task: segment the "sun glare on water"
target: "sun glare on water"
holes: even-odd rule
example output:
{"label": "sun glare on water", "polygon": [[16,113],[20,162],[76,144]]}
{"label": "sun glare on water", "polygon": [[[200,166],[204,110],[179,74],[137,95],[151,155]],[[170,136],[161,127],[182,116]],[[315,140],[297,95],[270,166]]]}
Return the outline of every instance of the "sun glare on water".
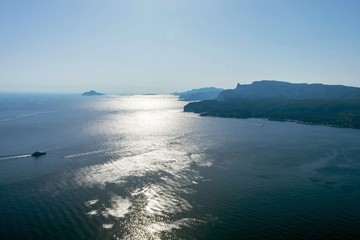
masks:
{"label": "sun glare on water", "polygon": [[111,232],[116,236],[126,239],[160,239],[162,234],[170,234],[174,230],[199,225],[205,220],[186,217],[186,213],[192,210],[193,205],[185,198],[194,192],[192,187],[202,179],[199,173],[190,166],[194,164],[204,167],[212,165],[197,147],[202,144],[192,145],[185,141],[187,133],[182,132],[186,123],[186,117],[179,117],[181,113],[180,103],[174,101],[170,98],[153,96],[138,96],[109,99],[94,107],[99,111],[111,112],[110,117],[101,120],[101,124],[95,122],[92,128],[94,132],[111,135],[120,135],[120,140],[113,137],[109,144],[110,153],[108,161],[98,164],[83,168],[75,173],[75,179],[78,185],[85,188],[113,189],[112,194],[102,203],[98,196],[84,203],[87,207],[89,217],[103,219],[103,229]]}

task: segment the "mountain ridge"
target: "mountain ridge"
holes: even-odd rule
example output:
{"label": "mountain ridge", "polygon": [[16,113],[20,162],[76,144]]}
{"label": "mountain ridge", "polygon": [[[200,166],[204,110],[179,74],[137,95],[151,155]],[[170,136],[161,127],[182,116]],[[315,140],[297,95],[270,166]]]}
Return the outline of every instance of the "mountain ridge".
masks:
{"label": "mountain ridge", "polygon": [[256,81],[251,84],[245,85],[237,84],[236,88],[222,91],[215,100],[208,100],[190,103],[184,106],[184,111],[197,113],[203,116],[210,116],[232,118],[261,118],[278,121],[290,121],[308,124],[313,124],[339,127],[360,128],[360,88],[337,85],[311,84],[295,84],[286,82],[274,81]]}
{"label": "mountain ridge", "polygon": [[320,83],[314,83],[310,84],[306,83],[291,83],[283,81],[271,80],[261,80],[259,81],[255,81],[251,84],[246,84],[242,85],[238,83],[235,89],[231,89],[225,90],[219,94],[216,100],[223,102],[245,99],[316,99],[360,99],[360,88],[341,85],[327,85]]}

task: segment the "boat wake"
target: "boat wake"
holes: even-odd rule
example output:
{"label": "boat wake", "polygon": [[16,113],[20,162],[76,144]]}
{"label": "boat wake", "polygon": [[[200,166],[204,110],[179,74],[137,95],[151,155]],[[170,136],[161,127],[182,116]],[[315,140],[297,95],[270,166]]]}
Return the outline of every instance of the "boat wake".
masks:
{"label": "boat wake", "polygon": [[32,155],[30,154],[24,154],[20,155],[14,155],[4,156],[0,156],[0,161],[2,160],[17,159],[29,157]]}
{"label": "boat wake", "polygon": [[[104,149],[106,150],[100,150],[88,152],[83,153],[75,154],[64,156],[64,158],[71,158],[84,156],[97,154],[102,153],[109,152],[109,150],[109,149]],[[113,149],[110,150],[111,152]]]}

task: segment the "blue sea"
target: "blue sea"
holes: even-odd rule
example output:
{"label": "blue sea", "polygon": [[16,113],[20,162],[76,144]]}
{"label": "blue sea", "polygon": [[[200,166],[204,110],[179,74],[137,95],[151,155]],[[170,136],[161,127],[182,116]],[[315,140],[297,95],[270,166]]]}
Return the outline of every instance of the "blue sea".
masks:
{"label": "blue sea", "polygon": [[[0,239],[243,239],[247,240],[332,239],[360,239],[360,130],[306,125],[257,119],[229,119],[205,117],[183,112],[184,103],[171,96],[111,96],[85,97],[72,95],[20,94],[0,94]],[[46,155],[36,158],[30,156],[35,150],[46,151]]]}

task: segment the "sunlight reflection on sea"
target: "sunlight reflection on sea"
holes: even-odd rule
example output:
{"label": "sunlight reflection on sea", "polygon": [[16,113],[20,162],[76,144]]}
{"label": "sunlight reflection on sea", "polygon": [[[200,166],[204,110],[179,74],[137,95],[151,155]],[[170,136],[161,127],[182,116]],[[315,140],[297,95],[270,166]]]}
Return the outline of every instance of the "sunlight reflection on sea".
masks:
{"label": "sunlight reflection on sea", "polygon": [[[196,184],[202,178],[198,171],[194,170],[192,165],[197,165],[203,167],[211,166],[211,161],[203,155],[200,142],[189,146],[182,144],[182,138],[178,135],[186,137],[186,129],[192,129],[183,125],[188,124],[180,114],[177,102],[169,101],[167,97],[139,96],[138,97],[124,98],[97,103],[93,108],[99,111],[106,111],[111,113],[99,124],[90,127],[96,133],[102,132],[112,136],[118,132],[125,135],[121,140],[117,139],[109,144],[113,153],[107,162],[83,168],[75,173],[75,178],[78,185],[87,188],[104,188],[108,185],[116,185],[124,191],[122,196],[113,196],[106,203],[94,205],[91,199],[85,203],[89,209],[88,213],[91,217],[102,216],[106,218],[113,217],[110,221],[102,223],[104,229],[112,229],[119,223],[117,219],[125,218],[127,223],[122,226],[126,239],[138,239],[140,236],[149,239],[159,238],[159,233],[169,232],[175,229],[180,229],[185,226],[189,227],[198,225],[205,220],[185,217],[176,217],[192,209],[192,204],[183,197],[193,193],[192,185]],[[129,188],[129,181],[135,177],[147,180],[138,182]]]}

